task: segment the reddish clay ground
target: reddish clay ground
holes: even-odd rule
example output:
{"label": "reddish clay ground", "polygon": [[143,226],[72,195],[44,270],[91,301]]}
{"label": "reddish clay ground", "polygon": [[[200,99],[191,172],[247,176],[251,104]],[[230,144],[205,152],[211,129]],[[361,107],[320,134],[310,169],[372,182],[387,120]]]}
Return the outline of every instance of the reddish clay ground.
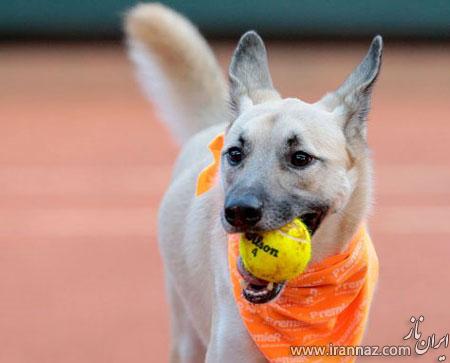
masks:
{"label": "reddish clay ground", "polygon": [[[134,81],[131,69],[120,46],[4,46],[0,59],[0,293],[0,363],[39,362],[91,363],[112,362],[166,362],[168,355],[168,311],[165,301],[161,263],[155,238],[157,205],[167,184],[177,148],[156,118]],[[450,213],[450,71],[450,49],[449,45],[395,47],[387,44],[384,67],[376,92],[370,122],[370,140],[375,161],[376,203],[370,225],[381,263],[381,277],[365,344],[398,345],[409,329],[408,319],[413,315],[425,315],[424,338],[433,333],[440,337],[450,329],[449,297]],[[313,100],[337,85],[364,54],[364,46],[349,44],[269,44],[274,80],[284,94]],[[437,361],[438,355],[449,351],[441,348],[413,361]],[[231,50],[228,44],[215,46],[225,66]]]}

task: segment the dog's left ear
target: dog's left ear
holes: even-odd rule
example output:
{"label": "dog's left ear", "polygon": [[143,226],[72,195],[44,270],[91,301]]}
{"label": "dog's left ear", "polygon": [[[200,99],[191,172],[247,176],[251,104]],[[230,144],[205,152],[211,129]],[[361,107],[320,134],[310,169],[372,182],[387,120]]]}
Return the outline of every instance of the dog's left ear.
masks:
{"label": "dog's left ear", "polygon": [[253,31],[249,31],[242,36],[233,55],[229,69],[230,89],[230,98],[233,109],[239,114],[249,106],[267,101],[271,99],[280,99],[279,95],[273,86],[269,70],[266,49],[263,41],[257,33]]}
{"label": "dog's left ear", "polygon": [[379,73],[382,61],[382,56],[383,44],[382,37],[378,35],[373,40],[366,56],[358,66],[338,89],[322,98],[317,104],[330,112],[335,112],[339,115],[347,142],[351,145],[363,143],[366,144],[366,133],[367,129],[366,122],[370,106],[371,95],[373,87]]}

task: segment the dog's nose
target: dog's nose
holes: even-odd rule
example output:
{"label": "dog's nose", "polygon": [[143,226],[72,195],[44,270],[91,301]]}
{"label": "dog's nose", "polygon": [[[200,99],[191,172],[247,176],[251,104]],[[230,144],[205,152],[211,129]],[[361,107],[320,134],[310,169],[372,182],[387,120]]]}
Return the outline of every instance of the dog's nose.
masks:
{"label": "dog's nose", "polygon": [[228,200],[225,205],[225,218],[230,225],[237,227],[249,227],[253,226],[260,220],[262,216],[263,204],[256,196],[252,195],[246,195],[234,199]]}

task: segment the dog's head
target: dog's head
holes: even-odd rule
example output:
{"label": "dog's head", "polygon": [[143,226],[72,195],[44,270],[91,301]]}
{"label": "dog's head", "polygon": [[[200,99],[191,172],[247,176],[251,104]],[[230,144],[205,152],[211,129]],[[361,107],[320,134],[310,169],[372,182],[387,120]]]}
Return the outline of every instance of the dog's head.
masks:
{"label": "dog's head", "polygon": [[375,37],[365,58],[340,87],[317,102],[312,104],[293,98],[283,99],[273,87],[263,40],[254,32],[248,32],[241,39],[234,53],[229,71],[230,83],[230,99],[235,113],[234,118],[226,133],[222,157],[221,175],[225,194],[225,202],[222,216],[223,224],[227,232],[255,232],[279,228],[295,217],[301,217],[314,234],[327,218],[345,209],[360,181],[359,168],[368,162],[366,139],[366,120],[370,102],[371,91],[380,69],[382,52],[382,40],[380,36]]}
{"label": "dog's head", "polygon": [[[375,37],[365,58],[338,89],[312,104],[294,98],[282,99],[272,85],[264,43],[255,32],[248,32],[241,39],[233,56],[229,71],[230,85],[230,100],[234,110],[234,118],[226,132],[222,156],[221,174],[225,195],[222,222],[227,232],[255,232],[277,229],[298,216],[303,220],[313,234],[313,256],[324,257],[343,248],[345,242],[341,231],[348,229],[353,233],[363,218],[370,200],[370,168],[366,142],[366,121],[370,103],[371,92],[381,66],[382,40],[380,36]],[[255,285],[252,278],[250,283],[244,290],[244,297],[255,303],[267,302],[278,295],[282,288],[282,283],[268,289],[265,281]],[[243,276],[249,275],[243,270]]]}

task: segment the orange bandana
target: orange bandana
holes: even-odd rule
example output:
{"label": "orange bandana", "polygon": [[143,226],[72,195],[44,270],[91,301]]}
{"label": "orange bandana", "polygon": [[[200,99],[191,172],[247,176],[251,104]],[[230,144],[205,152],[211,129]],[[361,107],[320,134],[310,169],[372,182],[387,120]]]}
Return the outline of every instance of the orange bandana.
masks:
{"label": "orange bandana", "polygon": [[212,154],[214,159],[212,163],[202,170],[197,179],[196,196],[200,195],[207,191],[215,184],[219,169],[220,165],[220,161],[221,151],[223,147],[224,141],[224,135],[225,134],[221,133],[212,140],[208,146]]}
{"label": "orange bandana", "polygon": [[[283,290],[275,300],[265,304],[257,305],[250,303],[242,296],[241,277],[237,269],[239,235],[229,235],[228,261],[235,299],[241,316],[250,335],[260,350],[270,362],[354,362],[355,356],[341,356],[342,350],[336,349],[338,356],[292,356],[291,346],[327,346],[353,346],[361,343],[378,274],[378,260],[370,238],[364,227],[361,227],[349,244],[345,252],[330,257],[308,267],[306,271],[296,278],[287,282]],[[223,134],[219,134],[209,146],[214,156],[214,162],[199,174],[197,186],[197,195],[204,193],[214,185],[219,166],[220,152],[223,145]]]}

